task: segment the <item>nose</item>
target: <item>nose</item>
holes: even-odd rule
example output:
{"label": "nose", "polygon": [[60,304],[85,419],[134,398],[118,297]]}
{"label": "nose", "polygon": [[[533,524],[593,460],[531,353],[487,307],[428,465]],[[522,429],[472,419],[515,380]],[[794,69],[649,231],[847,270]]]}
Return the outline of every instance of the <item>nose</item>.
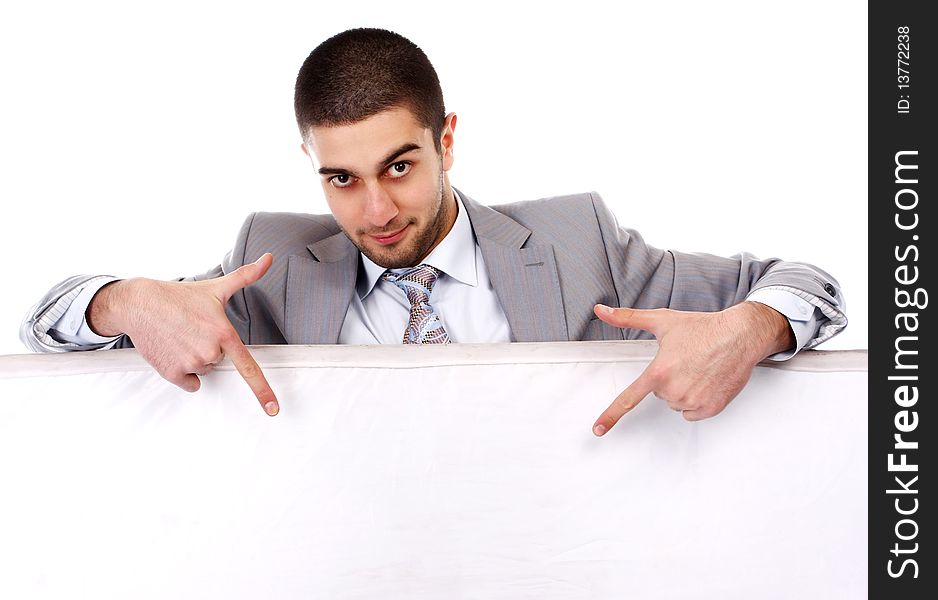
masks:
{"label": "nose", "polygon": [[398,208],[391,197],[386,191],[380,183],[373,183],[367,187],[367,193],[364,217],[369,224],[377,228],[383,227],[393,219],[399,212]]}

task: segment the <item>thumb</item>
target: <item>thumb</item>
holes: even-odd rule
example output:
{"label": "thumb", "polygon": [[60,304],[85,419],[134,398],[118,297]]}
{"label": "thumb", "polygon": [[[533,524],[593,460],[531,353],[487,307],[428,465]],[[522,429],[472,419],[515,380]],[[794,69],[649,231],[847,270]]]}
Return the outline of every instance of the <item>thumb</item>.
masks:
{"label": "thumb", "polygon": [[217,280],[220,286],[218,290],[224,301],[226,301],[239,290],[252,284],[261,278],[268,270],[272,264],[273,258],[272,253],[266,253],[252,263],[244,265],[222,277]]}
{"label": "thumb", "polygon": [[596,304],[593,311],[602,321],[621,328],[641,329],[655,334],[664,321],[668,309],[652,309],[614,308],[601,304]]}

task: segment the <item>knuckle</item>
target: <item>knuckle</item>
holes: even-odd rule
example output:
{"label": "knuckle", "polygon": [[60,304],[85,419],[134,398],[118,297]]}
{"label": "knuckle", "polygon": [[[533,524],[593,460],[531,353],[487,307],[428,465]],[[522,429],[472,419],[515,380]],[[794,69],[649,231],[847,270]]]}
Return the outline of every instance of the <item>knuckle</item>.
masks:
{"label": "knuckle", "polygon": [[240,372],[243,378],[248,379],[254,379],[260,376],[261,372],[259,366],[253,361],[248,361],[242,365],[240,369]]}
{"label": "knuckle", "polygon": [[266,386],[256,392],[256,396],[262,405],[266,405],[270,401],[275,401],[277,400],[273,392],[270,388]]}
{"label": "knuckle", "polygon": [[180,365],[174,365],[167,370],[166,374],[166,378],[178,385],[185,380],[186,375],[193,371],[191,371]]}
{"label": "knuckle", "polygon": [[706,419],[712,417],[717,413],[708,410],[704,408],[699,409],[687,412],[684,413],[684,418],[689,421],[698,421]]}
{"label": "knuckle", "polygon": [[707,394],[697,392],[699,393],[687,393],[683,403],[691,410],[708,410],[715,406],[717,402],[712,396]]}
{"label": "knuckle", "polygon": [[645,373],[649,380],[655,382],[661,382],[669,379],[670,369],[665,363],[658,361],[653,362],[646,368]]}
{"label": "knuckle", "polygon": [[204,366],[204,361],[198,355],[191,355],[178,364],[178,368],[182,376],[190,373],[194,373]]}
{"label": "knuckle", "polygon": [[664,392],[668,401],[687,406],[694,405],[695,403],[695,396],[688,388],[677,385],[672,385],[666,390]]}
{"label": "knuckle", "polygon": [[619,418],[617,415],[623,414],[633,409],[643,398],[636,396],[631,396],[623,395],[618,397],[610,408],[611,412],[610,415],[614,417],[614,420]]}
{"label": "knuckle", "polygon": [[598,423],[604,424],[607,428],[611,428],[620,418],[620,411],[616,409],[614,405],[608,408],[601,414],[597,420]]}
{"label": "knuckle", "polygon": [[218,339],[221,341],[222,345],[237,344],[241,344],[241,338],[237,332],[226,319],[224,325],[220,326],[218,333]]}
{"label": "knuckle", "polygon": [[217,344],[212,344],[201,349],[199,353],[199,360],[204,365],[211,365],[219,361],[223,353],[221,351]]}
{"label": "knuckle", "polygon": [[251,280],[250,275],[253,265],[247,264],[249,265],[243,265],[228,275],[236,284],[238,289],[242,288],[249,284]]}

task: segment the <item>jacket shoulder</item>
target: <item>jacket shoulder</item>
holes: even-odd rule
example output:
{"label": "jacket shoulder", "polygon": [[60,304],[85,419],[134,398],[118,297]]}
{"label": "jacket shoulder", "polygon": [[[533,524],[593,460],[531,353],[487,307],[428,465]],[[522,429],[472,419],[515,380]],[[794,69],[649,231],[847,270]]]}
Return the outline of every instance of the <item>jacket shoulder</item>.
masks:
{"label": "jacket shoulder", "polygon": [[242,228],[242,235],[253,242],[275,241],[281,244],[298,244],[302,247],[339,233],[341,230],[332,215],[319,215],[300,213],[274,212],[257,212],[248,216]]}
{"label": "jacket shoulder", "polygon": [[272,212],[256,212],[247,216],[238,235],[234,252],[237,266],[251,262],[266,252],[272,252],[275,258],[308,253],[307,246],[342,232],[332,215],[319,215],[300,213]]}
{"label": "jacket shoulder", "polygon": [[341,231],[334,218],[330,215],[318,215],[302,213],[274,212],[257,212],[248,216],[245,222],[252,238],[291,238],[296,237],[305,240],[306,244],[334,235]]}
{"label": "jacket shoulder", "polygon": [[[569,239],[572,233],[590,231],[595,231],[599,217],[606,214],[607,210],[599,194],[594,191],[576,194],[562,195],[497,205],[492,205],[490,208],[511,218],[536,233],[546,234],[561,239]],[[601,211],[596,209],[602,207]]]}
{"label": "jacket shoulder", "polygon": [[551,210],[583,210],[594,202],[602,203],[602,199],[598,193],[594,191],[581,193],[552,196],[493,205],[489,207],[504,214],[512,216],[516,214],[539,213],[546,209]]}

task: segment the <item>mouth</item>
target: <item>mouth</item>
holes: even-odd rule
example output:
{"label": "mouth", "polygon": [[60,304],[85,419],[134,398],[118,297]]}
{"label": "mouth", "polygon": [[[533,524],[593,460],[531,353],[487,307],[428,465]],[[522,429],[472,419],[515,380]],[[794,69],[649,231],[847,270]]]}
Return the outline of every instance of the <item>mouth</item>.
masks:
{"label": "mouth", "polygon": [[368,236],[378,243],[384,245],[395,243],[401,239],[408,228],[409,224],[399,230],[388,235],[381,236],[373,235]]}

